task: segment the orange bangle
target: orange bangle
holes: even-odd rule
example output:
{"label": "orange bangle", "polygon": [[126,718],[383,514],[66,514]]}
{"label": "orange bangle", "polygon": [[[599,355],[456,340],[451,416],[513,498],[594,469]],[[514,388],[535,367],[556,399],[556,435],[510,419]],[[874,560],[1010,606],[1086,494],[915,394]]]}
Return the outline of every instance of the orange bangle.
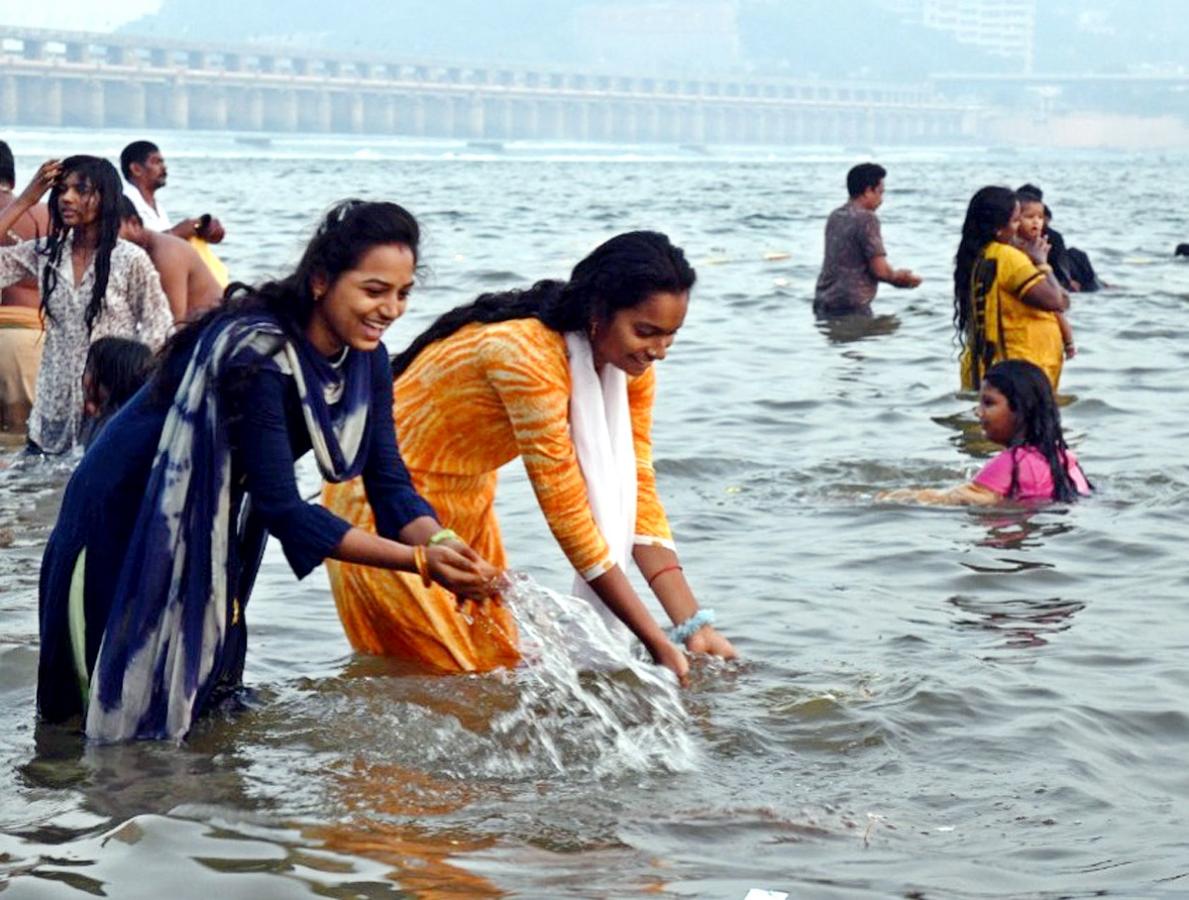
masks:
{"label": "orange bangle", "polygon": [[416,570],[420,577],[424,587],[428,588],[432,586],[433,582],[429,566],[427,550],[423,545],[415,545],[413,548],[413,558]]}
{"label": "orange bangle", "polygon": [[647,584],[651,589],[654,581],[662,575],[671,571],[683,571],[682,565],[677,564],[671,564],[663,567],[647,579]]}

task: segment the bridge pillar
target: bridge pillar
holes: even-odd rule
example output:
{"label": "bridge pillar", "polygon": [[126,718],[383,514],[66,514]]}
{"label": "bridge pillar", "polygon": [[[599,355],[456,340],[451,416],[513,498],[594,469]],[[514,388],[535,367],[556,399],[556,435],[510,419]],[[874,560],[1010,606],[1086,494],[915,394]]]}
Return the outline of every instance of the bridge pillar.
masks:
{"label": "bridge pillar", "polygon": [[263,130],[285,132],[293,132],[299,129],[299,114],[298,91],[288,88],[283,88],[267,92],[267,102],[262,102]]}
{"label": "bridge pillar", "polygon": [[189,127],[190,117],[190,95],[187,83],[177,78],[171,83],[167,98],[166,116],[169,127],[180,129],[185,129]]}
{"label": "bridge pillar", "polygon": [[107,45],[105,54],[107,63],[111,65],[119,66],[128,65],[130,53],[129,48],[119,45]]}
{"label": "bridge pillar", "polygon": [[65,104],[63,111],[63,125],[78,125],[89,128],[102,128],[106,118],[105,89],[102,82],[94,78],[88,78],[88,81],[72,81],[64,98]]}
{"label": "bridge pillar", "polygon": [[11,75],[0,76],[0,121],[15,124],[20,122],[20,106],[18,102],[18,81],[16,77]]}
{"label": "bridge pillar", "polygon": [[215,130],[226,130],[228,122],[228,106],[225,90],[220,86],[194,85],[190,89],[190,101],[189,117],[191,127],[204,128]]}
{"label": "bridge pillar", "polygon": [[63,125],[63,79],[46,75],[43,79],[42,101],[39,119],[43,125],[57,127]]}
{"label": "bridge pillar", "polygon": [[45,42],[33,39],[27,39],[23,41],[22,55],[25,59],[34,60],[40,60],[44,59]]}
{"label": "bridge pillar", "polygon": [[391,95],[384,93],[366,94],[363,99],[363,116],[362,129],[368,132],[382,134],[394,134],[397,130],[397,114],[395,98]]}
{"label": "bridge pillar", "polygon": [[332,106],[329,91],[325,90],[301,91],[299,103],[299,130],[318,133],[325,133],[331,131],[331,120]]}
{"label": "bridge pillar", "polygon": [[480,138],[484,137],[487,120],[485,105],[481,95],[473,94],[468,99],[465,137],[474,138]]}
{"label": "bridge pillar", "polygon": [[83,42],[69,42],[65,44],[66,59],[71,62],[88,62],[90,59],[90,50],[89,45]]}

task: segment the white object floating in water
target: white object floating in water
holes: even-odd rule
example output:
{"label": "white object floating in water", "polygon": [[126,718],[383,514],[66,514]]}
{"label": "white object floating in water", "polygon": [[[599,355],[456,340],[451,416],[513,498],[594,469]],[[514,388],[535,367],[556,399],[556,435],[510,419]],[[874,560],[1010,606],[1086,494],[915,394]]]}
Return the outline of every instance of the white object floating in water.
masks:
{"label": "white object floating in water", "polygon": [[743,899],[745,900],[786,900],[789,896],[788,892],[775,891],[751,888]]}
{"label": "white object floating in water", "polygon": [[764,253],[763,258],[767,261],[778,261],[790,259],[791,254],[785,251],[769,251]]}

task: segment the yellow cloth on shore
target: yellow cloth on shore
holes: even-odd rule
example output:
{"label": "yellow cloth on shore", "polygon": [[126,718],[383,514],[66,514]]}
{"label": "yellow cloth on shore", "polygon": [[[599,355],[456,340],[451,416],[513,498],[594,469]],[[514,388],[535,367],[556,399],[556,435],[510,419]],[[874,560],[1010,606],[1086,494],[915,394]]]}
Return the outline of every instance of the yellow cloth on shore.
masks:
{"label": "yellow cloth on shore", "polygon": [[[593,518],[569,428],[570,373],[564,337],[533,318],[468,326],[423,350],[394,385],[394,415],[400,450],[417,490],[433,506],[441,522],[502,570],[508,564],[494,508],[498,468],[520,456],[547,522],[573,567],[590,578],[610,568],[610,552]],[[418,661],[446,671],[479,671],[515,664],[519,657],[515,624],[504,607],[490,602],[482,609],[469,603],[465,616],[456,609],[455,598],[441,587],[424,588],[416,576],[327,560],[335,601],[349,640],[357,650]],[[656,493],[650,439],[655,373],[651,368],[627,385],[637,466],[636,541],[671,545],[670,528]],[[360,481],[326,485],[322,500],[329,510],[362,529],[375,530]]]}
{"label": "yellow cloth on shore", "polygon": [[44,340],[42,320],[38,309],[24,306],[0,306],[0,430],[24,430],[35,396],[36,380],[41,361]]}
{"label": "yellow cloth on shore", "polygon": [[[1037,285],[1043,282],[1045,276],[1019,248],[993,240],[987,245],[973,268],[966,346],[961,358],[961,380],[963,389],[977,391],[981,378],[990,366],[1005,359],[1022,359],[1034,363],[1044,371],[1056,392],[1064,361],[1064,346],[1056,313],[1028,305],[1022,298]],[[976,347],[984,347],[976,373],[973,356]]]}
{"label": "yellow cloth on shore", "polygon": [[199,237],[191,237],[187,239],[210,271],[221,288],[226,289],[230,281],[228,269],[221,259],[215,254],[207,241]]}

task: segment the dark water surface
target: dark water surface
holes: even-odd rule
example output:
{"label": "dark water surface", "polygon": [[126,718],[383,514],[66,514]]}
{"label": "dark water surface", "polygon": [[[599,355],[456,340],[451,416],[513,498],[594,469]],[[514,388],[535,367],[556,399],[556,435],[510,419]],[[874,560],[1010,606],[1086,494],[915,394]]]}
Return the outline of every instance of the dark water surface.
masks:
{"label": "dark water surface", "polygon": [[[809,309],[826,214],[841,201],[849,156],[837,150],[685,153],[510,147],[481,157],[460,146],[278,140],[263,152],[214,137],[160,136],[173,175],[162,197],[174,215],[216,211],[229,231],[222,254],[240,279],[285,272],[323,208],[350,194],[400,200],[424,222],[426,277],[388,342],[396,350],[439,312],[482,291],[560,275],[605,236],[639,226],[664,230],[686,248],[700,275],[688,321],[661,370],[654,439],[660,483],[690,581],[744,656],[740,664],[697,664],[690,689],[678,693],[638,670],[578,676],[563,667],[522,672],[436,679],[349,651],[321,569],[299,584],[271,545],[249,612],[251,708],[201,723],[187,744],[84,748],[77,736],[33,725],[38,561],[69,466],[0,461],[0,613],[0,889],[8,897],[696,896],[741,898],[754,887],[799,897],[1168,897],[1189,895],[1189,630],[1186,626],[1186,350],[1189,267],[1170,253],[1189,233],[1172,197],[1185,194],[1185,157],[899,150],[878,154],[890,171],[882,219],[891,261],[926,277],[919,291],[880,290],[876,319],[817,327]],[[978,440],[969,396],[958,396],[951,323],[950,267],[967,199],[983,183],[1041,183],[1067,241],[1088,251],[1111,290],[1076,298],[1071,316],[1081,351],[1063,376],[1065,430],[1099,492],[1086,503],[1031,511],[917,509],[872,502],[882,488],[950,485],[970,476],[993,449]],[[571,578],[517,463],[505,472],[499,506],[512,561],[543,584],[563,590]],[[52,148],[118,153],[126,135],[12,134],[22,176]]]}

